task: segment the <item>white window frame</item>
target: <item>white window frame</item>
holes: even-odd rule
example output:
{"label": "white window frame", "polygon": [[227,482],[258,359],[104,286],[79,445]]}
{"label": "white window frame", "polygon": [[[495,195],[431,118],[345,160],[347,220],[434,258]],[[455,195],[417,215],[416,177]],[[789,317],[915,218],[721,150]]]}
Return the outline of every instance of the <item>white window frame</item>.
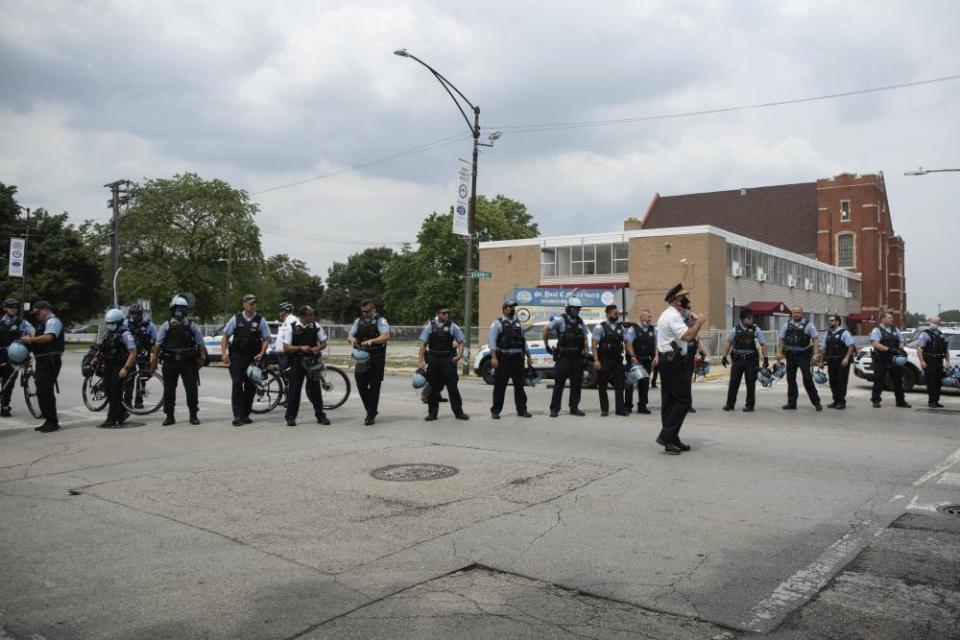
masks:
{"label": "white window frame", "polygon": [[[851,216],[851,200],[840,200],[840,222],[850,222]],[[846,203],[846,215],[844,215],[844,206]]]}
{"label": "white window frame", "polygon": [[[856,234],[850,232],[836,233],[835,240],[836,245],[835,248],[837,258],[836,261],[836,266],[843,268],[849,268],[853,269],[857,268],[856,243]],[[848,265],[841,264],[840,237],[847,236],[851,237],[852,264]]]}

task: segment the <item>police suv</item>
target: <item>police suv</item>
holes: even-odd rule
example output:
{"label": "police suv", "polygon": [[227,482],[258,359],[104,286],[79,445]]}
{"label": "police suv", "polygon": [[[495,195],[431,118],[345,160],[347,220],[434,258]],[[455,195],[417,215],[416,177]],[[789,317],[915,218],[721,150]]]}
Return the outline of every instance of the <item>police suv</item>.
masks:
{"label": "police suv", "polygon": [[[525,336],[531,355],[534,368],[546,378],[553,379],[554,360],[553,356],[547,352],[542,336],[546,322],[537,322],[525,328]],[[474,358],[474,373],[483,378],[486,383],[492,385],[494,381],[492,368],[490,364],[491,353],[488,345],[484,344]],[[593,366],[585,367],[583,388],[593,388],[597,381],[596,371]],[[549,343],[550,348],[555,348],[557,343],[556,338],[550,338]],[[587,324],[591,334],[591,345],[593,325]]]}
{"label": "police suv", "polygon": [[[922,370],[916,348],[916,339],[906,343],[904,349],[909,360],[903,369],[903,391],[908,391],[917,386],[925,386]],[[872,346],[868,345],[860,348],[855,356],[854,373],[857,377],[870,382],[874,381],[874,374],[872,364]],[[941,330],[947,339],[948,349],[950,356],[950,365],[960,364],[960,327],[954,326],[941,326]],[[886,388],[892,391],[892,382],[888,378],[886,382]],[[918,339],[923,330],[918,330],[913,336]]]}
{"label": "police suv", "polygon": [[[215,331],[212,335],[204,336],[204,343],[209,359],[213,362],[219,362],[222,360],[221,343],[224,325]],[[278,335],[278,330],[281,323],[277,321],[268,321],[268,325],[271,333],[271,345],[268,350],[267,359],[267,363],[275,363],[276,359],[275,348],[276,350]]]}

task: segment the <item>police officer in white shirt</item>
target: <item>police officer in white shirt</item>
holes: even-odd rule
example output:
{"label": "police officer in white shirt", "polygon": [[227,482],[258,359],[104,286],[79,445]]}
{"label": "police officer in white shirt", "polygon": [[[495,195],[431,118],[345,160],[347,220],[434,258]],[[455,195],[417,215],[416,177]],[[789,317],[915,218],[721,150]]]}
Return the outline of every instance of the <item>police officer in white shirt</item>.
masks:
{"label": "police officer in white shirt", "polygon": [[283,344],[289,344],[292,336],[292,324],[297,321],[297,317],[293,313],[295,304],[285,301],[280,303],[278,311],[278,316],[281,324],[278,329],[278,335],[273,351],[276,355],[278,364],[281,372],[285,372],[289,365],[289,358],[284,351]]}
{"label": "police officer in white shirt", "polygon": [[[679,283],[667,292],[665,299],[669,306],[660,316],[656,325],[661,394],[661,431],[656,441],[668,454],[677,455],[691,448],[679,439],[679,432],[692,403],[690,375],[686,365],[686,352],[689,347],[688,343],[697,337],[706,320],[704,316],[689,312],[690,306],[689,293]],[[684,320],[684,312],[688,312],[689,317],[693,319],[693,323],[689,328]]]}

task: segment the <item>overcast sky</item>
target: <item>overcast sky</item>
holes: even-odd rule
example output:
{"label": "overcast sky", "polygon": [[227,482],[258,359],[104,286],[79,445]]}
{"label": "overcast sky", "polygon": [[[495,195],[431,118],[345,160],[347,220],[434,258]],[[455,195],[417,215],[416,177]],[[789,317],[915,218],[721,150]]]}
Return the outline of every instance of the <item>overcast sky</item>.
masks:
{"label": "overcast sky", "polygon": [[[19,185],[21,204],[69,211],[73,220],[107,218],[105,183],[118,178],[166,177],[189,170],[256,192],[466,133],[466,124],[435,80],[417,64],[391,54],[402,46],[434,65],[482,109],[482,126],[579,121],[672,113],[788,99],[960,74],[960,3],[855,1],[727,2],[449,2],[78,1],[6,0],[0,32],[0,182]],[[960,173],[904,177],[904,170],[960,166],[960,80],[903,90],[761,110],[615,126],[529,133],[508,132],[480,157],[480,194],[502,193],[525,202],[545,235],[620,230],[624,217],[642,215],[655,191],[665,195],[814,180],[843,172],[885,172],[895,230],[906,239],[908,307],[915,312],[960,307],[957,267]],[[264,250],[300,256],[324,277],[328,266],[367,245],[412,241],[424,215],[452,204],[458,157],[469,157],[469,140],[463,139],[388,163],[254,196],[261,206]]]}

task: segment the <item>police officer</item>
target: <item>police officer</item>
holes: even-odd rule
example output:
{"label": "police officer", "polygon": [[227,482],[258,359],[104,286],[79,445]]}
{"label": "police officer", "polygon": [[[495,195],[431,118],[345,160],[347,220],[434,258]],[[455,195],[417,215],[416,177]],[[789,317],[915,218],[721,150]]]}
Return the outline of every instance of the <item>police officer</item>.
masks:
{"label": "police officer", "polygon": [[62,356],[65,346],[65,340],[62,322],[53,313],[50,303],[46,301],[39,301],[34,304],[35,318],[38,324],[34,336],[23,336],[20,342],[30,346],[36,360],[35,371],[38,403],[45,422],[34,430],[46,433],[59,430],[59,423],[56,404],[55,389],[62,364]]}
{"label": "police officer", "polygon": [[250,415],[257,386],[247,375],[247,367],[255,362],[259,363],[263,360],[270,345],[271,335],[267,322],[257,311],[257,297],[253,294],[246,294],[242,300],[243,310],[230,319],[225,326],[221,340],[221,350],[223,363],[228,365],[232,381],[231,400],[233,415],[233,427],[251,423]]}
{"label": "police officer", "polygon": [[623,360],[625,331],[619,320],[619,311],[616,305],[612,304],[605,307],[606,320],[593,328],[593,342],[595,346],[593,356],[593,365],[597,373],[599,398],[602,416],[609,416],[609,402],[607,394],[607,385],[612,382],[614,390],[615,413],[619,416],[630,415],[623,405],[624,391],[624,375]]}
{"label": "police officer", "polygon": [[390,338],[390,328],[386,319],[377,314],[376,305],[372,299],[360,302],[360,316],[355,320],[348,333],[347,340],[355,348],[366,351],[370,357],[366,362],[358,362],[355,366],[355,379],[366,413],[364,425],[374,425],[378,410],[381,386],[385,371],[386,344]]}
{"label": "police officer", "polygon": [[558,339],[556,347],[552,349],[547,345],[547,350],[552,353],[555,362],[554,371],[554,383],[550,407],[550,418],[559,416],[563,391],[568,379],[570,383],[569,404],[569,415],[582,416],[586,414],[579,409],[584,369],[584,356],[589,353],[589,331],[579,314],[583,304],[579,298],[570,296],[563,314],[553,319],[543,329],[543,343],[549,345],[548,339],[551,331],[555,331]]}
{"label": "police officer", "polygon": [[[640,365],[648,372],[648,376],[641,379],[637,384],[638,397],[637,412],[641,414],[648,414],[652,412],[647,408],[648,402],[648,391],[651,386],[651,378],[656,370],[658,363],[656,344],[656,331],[651,322],[651,312],[645,309],[640,312],[639,318],[640,322],[630,326],[625,333],[625,346],[631,363]],[[633,408],[633,395],[634,385],[625,384],[624,393],[624,409],[629,413]]]}
{"label": "police officer", "polygon": [[[157,331],[156,325],[146,318],[142,305],[138,302],[130,306],[127,318],[124,322],[124,327],[133,336],[136,347],[136,353],[135,366],[136,370],[143,371],[150,370],[150,356],[152,348],[156,341]],[[124,385],[124,397],[127,402],[133,401],[135,408],[142,408],[145,381],[134,390],[132,385]],[[132,396],[136,390],[136,397]]]}
{"label": "police officer", "polygon": [[[706,359],[706,355],[698,338],[690,340],[687,352],[686,363],[689,378],[691,378],[691,382],[695,382],[697,375],[697,357],[702,362]],[[695,322],[688,312],[683,313],[684,320],[689,328]],[[688,413],[696,413],[696,409],[691,405],[688,410]]]}
{"label": "police officer", "polygon": [[273,348],[281,374],[285,377],[289,364],[288,362],[289,358],[284,351],[283,344],[289,344],[292,337],[292,324],[297,321],[297,317],[293,313],[295,308],[294,304],[288,301],[280,302],[278,310],[278,315],[280,322],[276,344]]}
{"label": "police officer", "polygon": [[762,331],[754,323],[753,313],[745,308],[740,311],[740,323],[727,333],[725,349],[721,362],[725,368],[729,365],[732,356],[732,365],[726,403],[723,408],[724,412],[734,410],[738,393],[742,378],[746,377],[746,399],[743,412],[753,412],[755,405],[755,390],[761,354],[763,358],[763,367],[768,367],[769,363],[768,356]]}
{"label": "police officer", "polygon": [[283,347],[290,359],[289,382],[287,389],[287,404],[285,417],[287,426],[295,426],[301,399],[301,392],[306,381],[308,398],[313,406],[316,419],[319,424],[329,425],[330,421],[325,414],[322,401],[322,390],[317,380],[310,374],[309,369],[319,364],[321,353],[327,346],[327,335],[323,328],[315,322],[313,308],[305,304],[297,312],[298,319],[291,326],[291,341]]}
{"label": "police officer", "polygon": [[435,317],[422,328],[419,338],[421,343],[419,351],[418,367],[427,371],[427,376],[431,389],[428,404],[428,413],[425,420],[429,421],[436,420],[439,406],[439,396],[443,388],[447,388],[452,411],[457,419],[468,420],[469,416],[463,412],[461,396],[458,389],[458,377],[456,363],[461,360],[464,344],[464,336],[461,329],[449,319],[449,304],[438,304]]}
{"label": "police officer", "polygon": [[815,327],[803,317],[803,307],[798,306],[791,308],[791,319],[782,326],[779,335],[783,346],[781,358],[785,358],[787,363],[788,401],[782,408],[786,410],[796,410],[799,393],[796,378],[798,368],[801,374],[804,386],[811,402],[817,411],[822,411],[820,398],[812,378],[811,363],[818,363],[820,359],[819,346],[819,336]]}
{"label": "police officer", "polygon": [[873,348],[872,363],[874,377],[871,399],[873,408],[881,408],[881,393],[885,386],[886,375],[889,374],[893,384],[897,407],[904,408],[912,408],[905,400],[902,379],[902,368],[895,365],[893,358],[897,355],[902,355],[902,340],[899,330],[893,324],[893,315],[889,312],[884,312],[880,324],[871,331],[870,336]]}
{"label": "police officer", "polygon": [[825,340],[824,349],[832,398],[832,402],[826,407],[841,410],[846,409],[846,396],[850,370],[850,364],[853,360],[855,349],[854,341],[849,331],[843,328],[841,318],[835,314],[831,314],[828,319],[829,327]]}
{"label": "police officer", "polygon": [[0,417],[11,417],[11,399],[19,369],[8,360],[6,350],[13,342],[18,341],[24,336],[35,336],[35,329],[20,313],[20,304],[18,300],[9,298],[3,301],[4,312],[0,319]]}
{"label": "police officer", "polygon": [[940,316],[934,316],[930,321],[930,326],[921,333],[917,341],[917,352],[924,374],[928,396],[928,406],[932,408],[941,408],[944,406],[939,402],[940,398],[945,365],[949,365],[949,352],[947,338],[940,330]]}
{"label": "police officer", "polygon": [[166,426],[175,424],[175,408],[178,379],[182,378],[188,407],[190,424],[199,426],[198,409],[199,361],[206,359],[206,351],[201,332],[195,323],[187,317],[188,302],[183,296],[175,296],[170,303],[171,318],[162,324],[158,330],[157,338],[152,350],[151,369],[156,370],[158,358],[162,361],[162,375],[164,383],[163,409],[166,417],[162,424]]}
{"label": "police officer", "polygon": [[[656,441],[668,454],[677,455],[691,448],[679,439],[679,433],[692,402],[691,393],[691,379],[686,357],[691,341],[696,339],[706,320],[705,316],[696,314],[690,311],[689,293],[679,283],[668,291],[665,297],[668,306],[661,314],[656,325],[661,394],[661,419],[662,427]],[[692,320],[692,325],[688,326],[684,314]]]}
{"label": "police officer", "polygon": [[533,363],[525,337],[523,325],[515,316],[517,303],[513,301],[505,301],[502,305],[502,316],[491,323],[488,335],[488,344],[491,355],[491,366],[494,371],[493,403],[491,409],[491,417],[498,420],[504,404],[506,388],[509,381],[513,382],[515,407],[519,417],[529,418],[533,416],[527,411],[527,398],[524,387],[525,372],[524,361],[532,369]]}
{"label": "police officer", "polygon": [[123,424],[129,416],[123,404],[123,389],[126,379],[133,368],[137,355],[136,341],[130,331],[125,327],[123,313],[118,309],[109,309],[106,314],[104,320],[106,331],[101,341],[96,359],[104,384],[104,391],[108,401],[106,420],[97,427],[102,428],[116,428]]}

